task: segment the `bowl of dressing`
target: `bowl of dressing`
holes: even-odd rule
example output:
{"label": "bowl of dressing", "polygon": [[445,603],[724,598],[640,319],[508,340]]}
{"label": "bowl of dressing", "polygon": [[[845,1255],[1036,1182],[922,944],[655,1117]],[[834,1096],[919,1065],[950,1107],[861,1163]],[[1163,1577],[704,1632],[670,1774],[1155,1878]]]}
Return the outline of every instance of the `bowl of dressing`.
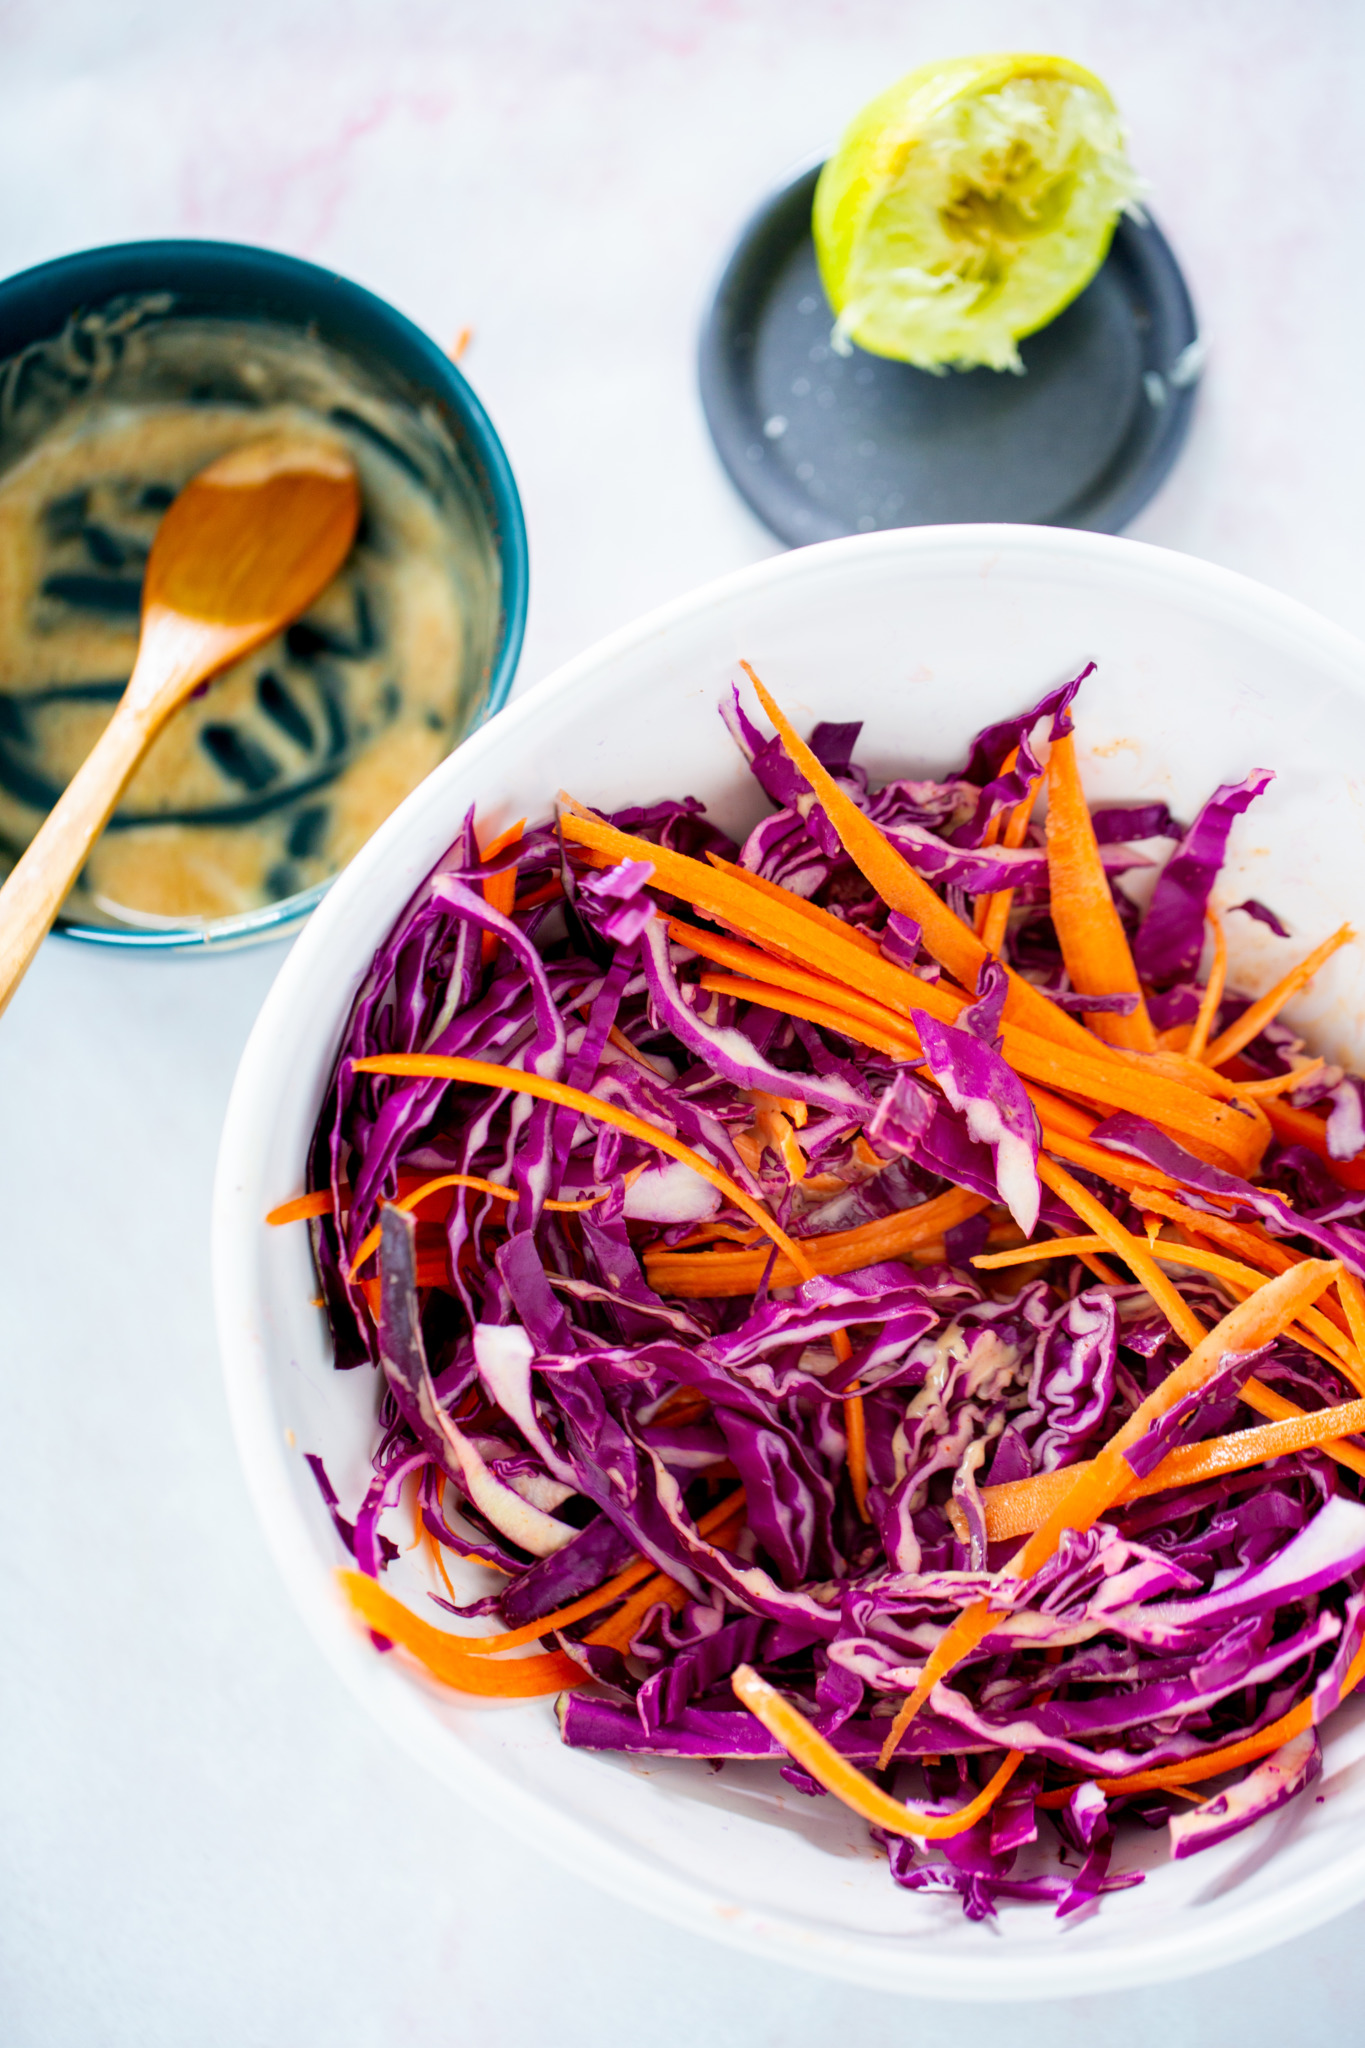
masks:
{"label": "bowl of dressing", "polygon": [[284,632],[223,672],[174,715],[141,764],[67,900],[57,928],[72,938],[127,947],[221,947],[281,936],[308,915],[334,876],[412,789],[508,696],[524,632],[528,582],[525,527],[515,481],[496,433],[466,379],[430,338],[382,300],[336,274],[279,253],[211,241],[158,241],[103,248],[59,259],[0,283],[0,876],[17,858],[110,717],[134,663],[144,565],[159,518],[191,475],[233,447],[284,427],[341,437],[359,475],[363,512],[353,551],[333,584]]}

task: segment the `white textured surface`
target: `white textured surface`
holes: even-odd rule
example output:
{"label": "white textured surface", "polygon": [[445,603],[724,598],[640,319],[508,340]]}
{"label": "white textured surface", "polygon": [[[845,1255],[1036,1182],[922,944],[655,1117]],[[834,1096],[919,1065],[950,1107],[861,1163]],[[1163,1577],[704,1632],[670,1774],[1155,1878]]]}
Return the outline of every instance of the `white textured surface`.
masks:
{"label": "white textured surface", "polygon": [[[0,8],[0,273],[97,241],[182,232],[265,242],[335,265],[392,298],[440,337],[475,327],[467,368],[504,435],[528,505],[533,584],[528,680],[649,605],[772,550],[713,463],[693,390],[693,335],[711,276],[748,204],[903,67],[971,47],[1053,46],[1096,65],[1126,108],[1156,214],[1186,266],[1212,350],[1202,407],[1180,468],[1134,531],[1263,577],[1361,631],[1361,299],[1354,159],[1365,91],[1364,15],[1347,0],[916,5],[913,0],[428,4],[14,0]],[[4,1572],[0,1579],[0,2038],[18,2048],[75,2044],[357,2044],[626,2040],[808,2043],[854,2027],[872,2043],[967,2017],[760,1966],[635,1914],[530,1857],[422,1774],[361,1717],[301,1632],[255,1532],[227,1434],[208,1305],[206,1215],[218,1124],[239,1049],[280,957],[268,952],[211,962],[121,961],[50,943],[0,1029],[4,1105]],[[1260,1961],[1186,1987],[981,2016],[1022,2044],[1245,2048],[1352,2035],[1365,1984],[1358,1912]]]}

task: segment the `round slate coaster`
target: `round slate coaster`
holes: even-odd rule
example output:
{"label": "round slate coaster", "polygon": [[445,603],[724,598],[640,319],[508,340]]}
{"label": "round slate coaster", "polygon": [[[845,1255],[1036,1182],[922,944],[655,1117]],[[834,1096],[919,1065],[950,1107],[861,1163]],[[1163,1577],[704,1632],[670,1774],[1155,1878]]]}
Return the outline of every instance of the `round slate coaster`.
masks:
{"label": "round slate coaster", "polygon": [[724,271],[704,327],[700,353],[701,395],[714,443],[736,487],[772,532],[792,545],[896,526],[984,521],[1048,524],[1118,533],[1153,495],[1177,456],[1188,429],[1202,353],[1189,294],[1171,251],[1154,223],[1121,216],[1107,260],[1086,290],[1048,326],[1019,344],[1025,375],[981,369],[938,376],[854,348],[844,357],[831,347],[832,314],[818,275],[809,222],[818,165],[779,190],[749,221]]}

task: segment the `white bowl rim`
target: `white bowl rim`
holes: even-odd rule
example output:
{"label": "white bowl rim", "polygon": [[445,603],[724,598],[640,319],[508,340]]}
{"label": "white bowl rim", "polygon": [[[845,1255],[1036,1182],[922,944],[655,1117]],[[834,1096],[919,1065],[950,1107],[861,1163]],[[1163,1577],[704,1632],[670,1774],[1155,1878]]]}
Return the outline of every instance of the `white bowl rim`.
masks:
{"label": "white bowl rim", "polygon": [[1365,1846],[1265,1900],[1241,1905],[1217,1926],[1127,1939],[1121,1949],[1069,1958],[1052,1950],[1010,1954],[1003,1942],[964,1981],[959,1960],[936,1970],[933,1956],[917,1946],[900,1957],[886,1942],[786,1914],[737,1906],[721,1892],[649,1867],[575,1818],[553,1812],[434,1725],[412,1690],[396,1684],[343,1613],[290,1491],[288,1457],[260,1351],[234,1310],[249,1274],[249,1240],[260,1219],[245,1213],[237,1191],[271,1079],[275,1027],[307,993],[315,959],[325,955],[355,896],[382,870],[406,834],[408,818],[450,777],[467,772],[489,748],[499,749],[600,665],[665,633],[675,623],[754,587],[819,575],[852,553],[926,556],[1045,550],[1051,563],[1126,557],[1130,568],[1171,588],[1214,593],[1365,675],[1365,643],[1299,601],[1226,568],[1149,543],[1071,529],[979,524],[895,529],[834,540],[765,558],[664,604],[603,638],[528,689],[470,736],[400,805],[336,880],[281,967],[244,1050],[225,1118],[213,1202],[212,1261],[218,1331],[230,1417],[247,1485],[278,1568],[313,1639],[360,1703],[418,1760],[486,1815],[619,1899],[745,1952],[886,1991],[972,2003],[1085,1995],[1184,1977],[1234,1962],[1314,1928],[1365,1898]]}

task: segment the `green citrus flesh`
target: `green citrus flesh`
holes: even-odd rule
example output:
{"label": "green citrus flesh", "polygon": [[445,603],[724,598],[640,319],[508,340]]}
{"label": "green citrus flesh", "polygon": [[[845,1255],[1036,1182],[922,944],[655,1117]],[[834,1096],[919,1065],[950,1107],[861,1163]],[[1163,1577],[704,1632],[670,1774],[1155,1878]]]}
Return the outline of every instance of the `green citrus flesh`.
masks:
{"label": "green citrus flesh", "polygon": [[820,272],[836,317],[835,342],[937,371],[949,366],[1021,370],[1017,341],[1052,320],[1091,280],[1105,258],[1118,216],[1141,189],[1126,156],[1120,118],[1102,81],[1078,65],[1050,55],[1000,55],[956,60],[915,71],[863,108],[821,173],[814,200],[813,229]]}

